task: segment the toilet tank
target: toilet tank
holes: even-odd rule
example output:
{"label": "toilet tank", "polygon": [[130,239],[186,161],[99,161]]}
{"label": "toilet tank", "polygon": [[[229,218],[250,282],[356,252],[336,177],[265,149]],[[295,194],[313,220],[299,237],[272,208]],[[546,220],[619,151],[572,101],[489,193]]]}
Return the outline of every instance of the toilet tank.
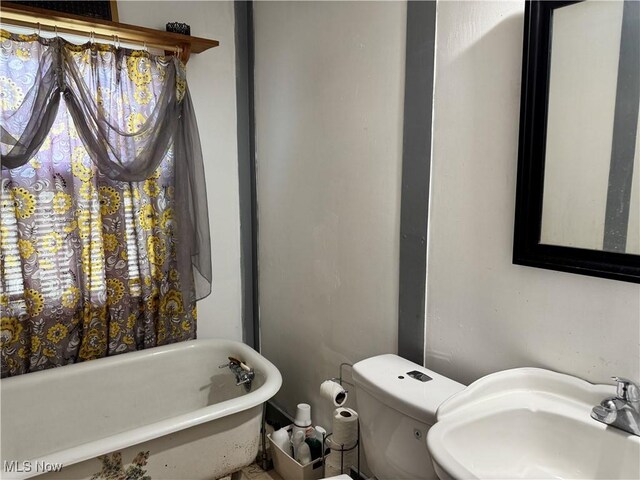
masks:
{"label": "toilet tank", "polygon": [[366,359],[355,364],[353,368],[353,377],[356,388],[357,408],[360,420],[361,442],[367,463],[374,475],[380,480],[400,480],[437,479],[426,444],[426,435],[428,430],[435,422],[437,408],[445,400],[466,387],[461,384],[393,354],[387,354]]}

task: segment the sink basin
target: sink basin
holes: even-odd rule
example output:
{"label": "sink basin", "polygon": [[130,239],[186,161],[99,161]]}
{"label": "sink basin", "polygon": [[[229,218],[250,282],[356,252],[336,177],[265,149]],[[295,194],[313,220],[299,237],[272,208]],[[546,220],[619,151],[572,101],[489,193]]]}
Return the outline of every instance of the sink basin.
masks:
{"label": "sink basin", "polygon": [[437,413],[437,422],[428,432],[427,443],[435,469],[441,480],[462,479],[640,479],[640,438],[596,421],[590,417],[591,408],[606,397],[615,395],[615,387],[606,385],[594,385],[574,377],[537,368],[520,368],[496,373],[482,378],[442,404]]}

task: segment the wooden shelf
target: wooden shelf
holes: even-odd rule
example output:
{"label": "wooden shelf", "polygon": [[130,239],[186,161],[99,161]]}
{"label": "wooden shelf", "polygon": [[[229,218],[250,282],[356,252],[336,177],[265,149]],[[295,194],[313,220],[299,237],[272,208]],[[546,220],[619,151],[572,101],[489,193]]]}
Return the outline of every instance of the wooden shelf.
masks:
{"label": "wooden shelf", "polygon": [[3,24],[34,28],[52,32],[56,31],[60,33],[87,35],[93,34],[95,38],[112,41],[117,37],[122,42],[140,44],[175,52],[179,51],[182,60],[186,62],[191,53],[201,53],[220,44],[214,40],[158,30],[99,19],[94,19],[71,14],[56,12],[49,10],[12,4],[1,4],[0,9],[0,20]]}

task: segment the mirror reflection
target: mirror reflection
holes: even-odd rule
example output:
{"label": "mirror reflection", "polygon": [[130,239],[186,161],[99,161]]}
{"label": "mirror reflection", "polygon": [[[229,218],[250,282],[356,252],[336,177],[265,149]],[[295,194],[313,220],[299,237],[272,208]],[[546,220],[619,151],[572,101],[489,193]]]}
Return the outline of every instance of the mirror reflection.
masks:
{"label": "mirror reflection", "polygon": [[545,244],[640,255],[640,138],[638,122],[640,107],[640,1],[601,1],[587,0],[553,10],[552,29],[542,220],[540,243]]}

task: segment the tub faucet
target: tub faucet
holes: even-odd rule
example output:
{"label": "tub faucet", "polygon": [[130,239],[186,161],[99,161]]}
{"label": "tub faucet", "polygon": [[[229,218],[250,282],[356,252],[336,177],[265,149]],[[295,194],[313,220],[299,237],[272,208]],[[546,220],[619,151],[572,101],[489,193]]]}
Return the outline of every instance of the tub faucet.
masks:
{"label": "tub faucet", "polygon": [[236,386],[244,385],[246,390],[249,391],[251,390],[251,384],[255,377],[255,372],[243,362],[233,357],[228,357],[229,362],[219,366],[219,368],[224,368],[228,367],[234,374],[236,378]]}
{"label": "tub faucet", "polygon": [[591,417],[598,421],[620,429],[640,437],[640,387],[636,384],[628,379],[617,377],[612,377],[617,383],[617,392],[616,396],[604,399],[601,403],[593,408],[591,413]]}

